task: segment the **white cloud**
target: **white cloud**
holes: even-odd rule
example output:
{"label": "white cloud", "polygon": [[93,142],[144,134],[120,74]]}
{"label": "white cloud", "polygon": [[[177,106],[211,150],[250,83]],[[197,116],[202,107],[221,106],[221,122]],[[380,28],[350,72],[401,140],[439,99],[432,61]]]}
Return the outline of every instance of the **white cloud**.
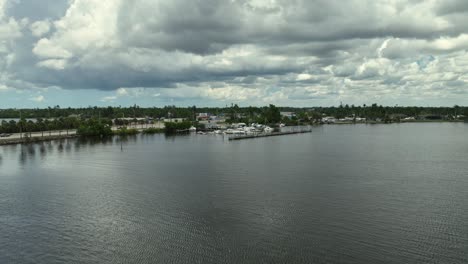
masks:
{"label": "white cloud", "polygon": [[37,65],[41,67],[49,68],[55,70],[61,70],[65,69],[66,65],[67,65],[67,61],[63,59],[48,59],[50,60],[45,60],[38,63]]}
{"label": "white cloud", "polygon": [[117,98],[117,96],[108,96],[101,98],[100,102],[101,101],[102,102],[111,102],[116,100]]}
{"label": "white cloud", "polygon": [[19,23],[14,19],[13,18],[3,19],[0,18],[0,41],[11,41],[21,36],[23,36],[22,35],[21,31],[22,27],[21,23]]}
{"label": "white cloud", "polygon": [[5,15],[6,8],[7,6],[7,1],[9,0],[0,0],[0,19],[2,19]]}
{"label": "white cloud", "polygon": [[89,49],[103,48],[116,46],[117,17],[119,13],[120,0],[109,0],[105,1],[99,0],[76,0],[72,1],[65,15],[61,19],[54,22],[56,32],[49,38],[45,39],[41,39],[34,49],[34,53],[43,57],[52,57],[57,56],[61,58],[67,58],[89,52]]}
{"label": "white cloud", "polygon": [[312,77],[312,75],[305,73],[300,73],[302,74],[298,74],[296,80],[299,81],[310,80]]}
{"label": "white cloud", "polygon": [[160,97],[178,99],[204,99],[222,101],[230,102],[233,101],[245,101],[255,99],[260,99],[266,94],[264,89],[249,88],[238,86],[214,87],[212,86],[222,86],[225,85],[220,83],[213,85],[207,83],[206,84],[202,84],[198,87],[194,87],[188,86],[184,84],[178,84],[176,89],[160,89],[158,94],[152,96]]}
{"label": "white cloud", "polygon": [[127,96],[129,94],[127,90],[128,89],[122,88],[118,88],[116,92],[117,96]]}
{"label": "white cloud", "polygon": [[115,95],[111,96],[108,96],[101,98],[100,102],[111,102],[116,100],[119,98],[128,96],[137,97],[141,95],[141,89],[131,89],[129,92],[129,89],[120,87],[122,88],[118,88],[115,92]]}
{"label": "white cloud", "polygon": [[43,38],[37,42],[33,49],[34,54],[42,58],[58,58],[67,59],[72,57],[73,55],[71,52],[59,46],[54,45],[51,41],[45,38]]}
{"label": "white cloud", "polygon": [[44,101],[45,99],[46,98],[42,95],[38,95],[40,96],[30,98],[31,101],[37,102],[39,103]]}
{"label": "white cloud", "polygon": [[7,85],[2,84],[0,84],[0,92],[6,91],[10,89],[6,86]]}
{"label": "white cloud", "polygon": [[30,29],[33,35],[37,37],[40,37],[46,34],[50,31],[51,25],[50,21],[46,20],[42,20],[44,21],[37,21],[33,23],[30,25]]}

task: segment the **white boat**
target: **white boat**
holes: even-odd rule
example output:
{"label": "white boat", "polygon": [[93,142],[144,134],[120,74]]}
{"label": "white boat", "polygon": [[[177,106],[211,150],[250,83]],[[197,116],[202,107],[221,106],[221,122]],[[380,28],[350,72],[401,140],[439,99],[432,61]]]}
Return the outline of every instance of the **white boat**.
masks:
{"label": "white boat", "polygon": [[195,128],[197,127],[191,126],[189,129],[190,132],[196,132],[197,129]]}
{"label": "white boat", "polygon": [[274,129],[268,126],[265,126],[264,131],[266,133],[270,133],[274,131]]}
{"label": "white boat", "polygon": [[239,123],[231,125],[234,127],[232,128],[237,128],[238,129],[246,127],[246,124],[244,123]]}
{"label": "white boat", "polygon": [[244,130],[246,134],[254,134],[260,132],[262,132],[255,127],[251,126],[249,127],[244,127],[243,130]]}

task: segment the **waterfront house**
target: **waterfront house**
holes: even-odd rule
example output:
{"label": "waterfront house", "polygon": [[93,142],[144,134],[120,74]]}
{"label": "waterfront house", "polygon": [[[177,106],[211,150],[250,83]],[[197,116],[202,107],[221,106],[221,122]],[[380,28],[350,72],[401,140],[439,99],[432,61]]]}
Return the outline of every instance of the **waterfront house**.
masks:
{"label": "waterfront house", "polygon": [[292,119],[290,118],[296,117],[296,113],[294,112],[280,112],[281,117],[286,117]]}
{"label": "waterfront house", "polygon": [[170,122],[179,123],[187,120],[187,118],[165,118],[164,117],[163,122]]}

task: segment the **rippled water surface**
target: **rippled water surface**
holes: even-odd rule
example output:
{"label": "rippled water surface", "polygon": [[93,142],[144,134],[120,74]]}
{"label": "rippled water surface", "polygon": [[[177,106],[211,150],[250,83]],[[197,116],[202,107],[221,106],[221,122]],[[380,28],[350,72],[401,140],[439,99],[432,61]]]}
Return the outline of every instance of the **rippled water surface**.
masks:
{"label": "rippled water surface", "polygon": [[103,142],[76,140],[55,141],[31,145],[0,146],[0,263],[310,263],[468,263],[468,124],[396,124],[386,125],[327,126],[314,128],[313,133],[230,142],[219,136],[201,135],[170,137],[162,135],[132,137],[124,140],[117,138]]}

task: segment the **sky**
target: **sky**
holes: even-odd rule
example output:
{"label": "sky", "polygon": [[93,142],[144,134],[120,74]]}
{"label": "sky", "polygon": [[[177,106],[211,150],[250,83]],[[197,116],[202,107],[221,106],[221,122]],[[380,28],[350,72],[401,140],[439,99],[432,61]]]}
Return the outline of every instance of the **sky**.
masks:
{"label": "sky", "polygon": [[468,105],[468,0],[196,0],[0,0],[0,108],[25,108],[55,106],[68,107],[136,105],[145,106],[225,106],[235,102],[241,106],[271,104],[300,107],[363,104],[438,106]]}

